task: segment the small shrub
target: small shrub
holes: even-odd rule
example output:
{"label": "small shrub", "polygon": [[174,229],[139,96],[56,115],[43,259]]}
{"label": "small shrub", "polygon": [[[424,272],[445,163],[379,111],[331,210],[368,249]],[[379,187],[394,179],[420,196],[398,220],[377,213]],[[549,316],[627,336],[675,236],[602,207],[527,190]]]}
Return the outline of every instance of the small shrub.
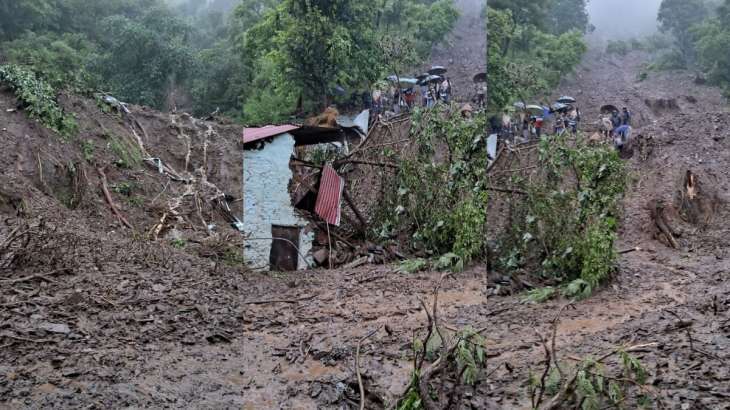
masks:
{"label": "small shrub", "polygon": [[428,261],[421,258],[411,259],[400,262],[398,269],[397,267],[397,272],[402,273],[409,273],[407,274],[416,273],[422,271],[428,268]]}
{"label": "small shrub", "polygon": [[94,149],[95,149],[93,140],[87,140],[81,142],[81,148],[82,154],[84,158],[87,162],[92,162],[93,160]]}
{"label": "small shrub", "polygon": [[36,119],[48,128],[52,129],[65,138],[71,138],[77,133],[78,127],[75,118],[65,113],[58,103],[56,97],[56,90],[43,80],[37,77],[34,72],[16,65],[1,65],[0,70],[0,83],[6,84],[23,104],[30,118]]}
{"label": "small shrub", "polygon": [[116,184],[111,187],[112,189],[115,193],[129,197],[132,193],[134,187],[132,183],[126,182],[123,182]]}
{"label": "small shrub", "polygon": [[631,49],[630,44],[623,40],[609,40],[605,51],[609,54],[617,54],[621,56],[627,55]]}
{"label": "small shrub", "polygon": [[111,137],[109,142],[108,147],[117,158],[114,162],[116,166],[126,169],[133,169],[139,167],[142,161],[142,155],[138,147],[131,145],[121,138]]}
{"label": "small shrub", "polygon": [[180,249],[184,248],[186,245],[186,241],[183,239],[178,238],[180,239],[175,239],[171,240],[170,244],[175,248]]}

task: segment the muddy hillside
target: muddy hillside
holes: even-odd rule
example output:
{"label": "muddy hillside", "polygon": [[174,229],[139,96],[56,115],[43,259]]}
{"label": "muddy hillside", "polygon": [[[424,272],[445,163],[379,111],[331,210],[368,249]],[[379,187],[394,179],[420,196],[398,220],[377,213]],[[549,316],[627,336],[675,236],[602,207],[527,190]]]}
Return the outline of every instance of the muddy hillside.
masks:
{"label": "muddy hillside", "polygon": [[[485,381],[458,393],[469,408],[530,409],[526,383],[531,374],[542,371],[545,357],[540,337],[550,334],[554,318],[567,300],[526,305],[523,295],[495,296],[494,281],[480,265],[449,277],[437,272],[407,274],[387,265],[367,265],[356,268],[263,275],[241,270],[235,250],[240,244],[230,216],[240,215],[240,128],[220,122],[194,119],[184,114],[162,114],[134,106],[126,116],[98,101],[63,96],[63,106],[79,118],[79,137],[67,141],[30,120],[11,93],[0,91],[0,167],[0,404],[10,408],[168,408],[325,409],[358,408],[361,387],[370,409],[385,408],[402,395],[411,378],[414,334],[424,335],[436,304],[442,329],[479,328],[486,339]],[[636,143],[629,159],[633,181],[624,201],[620,269],[610,284],[590,298],[564,309],[552,339],[562,361],[599,357],[624,345],[645,365],[651,395],[667,409],[730,409],[730,257],[727,238],[730,135],[730,117],[717,90],[694,83],[690,72],[653,73],[645,81],[636,81],[645,55],[631,54],[624,58],[592,54],[558,93],[575,95],[584,114],[583,129],[590,133],[601,104],[628,105],[636,115]],[[439,282],[438,304],[433,301]]]}
{"label": "muddy hillside", "polygon": [[432,66],[437,65],[444,66],[450,71],[445,75],[451,79],[454,97],[459,101],[467,101],[474,97],[476,90],[473,81],[474,74],[486,71],[486,28],[484,20],[481,16],[483,2],[478,0],[456,0],[456,5],[460,15],[452,32],[443,43],[435,46],[431,54],[429,65],[422,67],[424,72]]}

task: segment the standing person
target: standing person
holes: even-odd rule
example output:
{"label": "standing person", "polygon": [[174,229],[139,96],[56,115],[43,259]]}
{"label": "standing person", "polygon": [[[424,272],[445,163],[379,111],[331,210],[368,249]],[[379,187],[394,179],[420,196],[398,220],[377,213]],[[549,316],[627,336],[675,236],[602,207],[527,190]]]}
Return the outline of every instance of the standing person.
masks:
{"label": "standing person", "polygon": [[612,113],[611,119],[612,127],[613,127],[612,131],[615,132],[618,127],[621,126],[621,119],[619,115],[618,111],[614,110]]}
{"label": "standing person", "polygon": [[535,132],[538,139],[540,139],[544,121],[544,117],[537,117],[534,122]]}
{"label": "standing person", "polygon": [[565,116],[563,112],[560,112],[557,116],[555,121],[554,128],[554,134],[557,135],[562,135],[565,130]]}
{"label": "standing person", "polygon": [[484,106],[485,102],[486,86],[485,86],[481,84],[477,84],[476,87],[476,92],[475,103],[476,103],[478,107],[482,108]]}
{"label": "standing person", "polygon": [[512,121],[511,117],[507,111],[505,110],[502,115],[502,133],[506,135],[511,135],[512,133]]}
{"label": "standing person", "polygon": [[416,97],[415,92],[412,87],[404,91],[405,99],[406,104],[409,109],[412,108],[415,102]]}
{"label": "standing person", "polygon": [[440,96],[441,100],[447,103],[449,102],[449,98],[451,90],[451,86],[450,81],[448,77],[447,76],[441,84],[440,91]]}
{"label": "standing person", "polygon": [[375,88],[372,92],[372,100],[373,110],[376,115],[382,113],[382,93],[379,88]]}
{"label": "standing person", "polygon": [[623,107],[622,112],[620,116],[621,121],[621,125],[631,125],[631,114],[627,108],[628,107]]}
{"label": "standing person", "polygon": [[427,84],[421,84],[420,87],[421,100],[423,108],[428,106],[428,100],[429,88]]}

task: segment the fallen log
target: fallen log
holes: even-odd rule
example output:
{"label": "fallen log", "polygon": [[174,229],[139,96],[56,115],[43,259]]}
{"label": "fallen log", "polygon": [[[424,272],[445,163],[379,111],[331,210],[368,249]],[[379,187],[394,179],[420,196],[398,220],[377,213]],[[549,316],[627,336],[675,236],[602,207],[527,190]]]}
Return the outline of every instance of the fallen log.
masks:
{"label": "fallen log", "polygon": [[128,221],[120,212],[113,201],[110,193],[108,187],[107,179],[104,170],[101,168],[97,168],[97,172],[99,173],[101,180],[102,190],[106,201],[110,207],[113,213],[120,221],[123,224],[130,229],[134,230],[134,228]]}

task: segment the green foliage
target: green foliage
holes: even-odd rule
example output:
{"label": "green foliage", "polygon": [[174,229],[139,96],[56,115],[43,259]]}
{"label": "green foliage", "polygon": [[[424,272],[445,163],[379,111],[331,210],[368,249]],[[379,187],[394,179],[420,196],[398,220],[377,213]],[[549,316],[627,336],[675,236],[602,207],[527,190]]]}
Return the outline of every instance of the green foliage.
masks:
{"label": "green foliage", "polygon": [[524,303],[540,303],[544,302],[553,298],[557,295],[556,289],[553,287],[547,286],[549,287],[537,288],[527,291],[525,298],[521,301]]}
{"label": "green foliage", "polygon": [[[408,236],[412,249],[432,255],[458,255],[460,264],[465,264],[483,254],[485,249],[483,231],[486,218],[485,206],[487,197],[483,178],[486,166],[484,129],[486,125],[484,116],[468,119],[463,118],[454,107],[439,105],[431,110],[415,110],[410,134],[417,147],[417,156],[397,159],[400,168],[394,185],[390,187],[378,213],[380,228],[377,233],[383,237]],[[459,263],[451,264],[458,269]]]}
{"label": "green foliage", "polygon": [[[620,200],[626,188],[627,174],[624,164],[611,147],[589,147],[580,136],[573,144],[561,136],[543,139],[539,148],[541,166],[545,172],[542,178],[529,181],[514,181],[529,193],[517,214],[522,216],[512,225],[510,234],[501,247],[514,255],[510,264],[500,261],[502,268],[508,270],[525,266],[538,271],[543,278],[567,284],[562,293],[568,297],[585,298],[604,281],[608,278],[615,268],[616,254],[614,249]],[[553,295],[547,288],[530,293],[527,299],[537,301]]]}
{"label": "green foliage", "polygon": [[86,140],[81,142],[81,148],[82,154],[84,158],[87,162],[92,162],[93,160],[94,149],[95,149],[93,140]]}
{"label": "green foliage", "polygon": [[609,40],[605,51],[609,54],[616,54],[622,56],[627,55],[631,49],[631,45],[627,41],[621,40]]}
{"label": "green foliage", "polygon": [[587,32],[589,24],[589,16],[586,8],[587,4],[587,0],[551,0],[548,5],[545,27],[553,34],[559,35],[573,30],[577,30],[581,32]]}
{"label": "green foliage", "polygon": [[77,131],[77,123],[73,117],[64,113],[56,98],[56,91],[48,83],[37,77],[35,73],[25,68],[14,65],[1,65],[0,70],[0,83],[9,87],[24,106],[26,111],[30,117],[39,121],[45,126],[57,132],[63,137],[69,138],[75,135]]}
{"label": "green foliage", "polygon": [[128,143],[125,139],[117,137],[111,137],[107,145],[116,158],[114,162],[115,165],[121,168],[128,169],[133,169],[139,167],[142,162],[142,155],[138,147],[132,144]]}
{"label": "green foliage", "polygon": [[718,9],[715,17],[707,20],[701,24],[693,27],[690,31],[695,41],[694,45],[699,65],[707,75],[710,82],[723,88],[727,95],[730,88],[730,58],[727,52],[727,45],[730,40],[730,0],[725,0]]}
{"label": "green foliage", "polygon": [[[540,29],[545,18],[539,13],[530,13],[526,16],[521,16],[526,9],[514,10],[521,2],[490,2],[488,9],[488,54],[487,67],[489,74],[488,79],[488,109],[492,112],[497,112],[517,99],[522,100],[533,96],[548,94],[558,85],[562,77],[573,71],[580,61],[587,48],[583,38],[584,27],[575,27],[571,30],[556,30],[551,33]],[[541,2],[530,2],[529,7],[539,7]],[[547,5],[549,0],[544,0],[542,5]]]}
{"label": "green foliage", "polygon": [[107,17],[100,24],[105,36],[100,43],[103,54],[94,64],[94,68],[100,75],[105,83],[118,99],[156,107],[164,107],[167,102],[166,98],[178,88],[180,84],[188,80],[196,63],[192,51],[186,44],[186,37],[190,31],[190,27],[167,10],[162,8],[149,10],[141,19],[132,19],[120,15]]}
{"label": "green foliage", "polygon": [[61,34],[49,33],[40,35],[33,32],[25,32],[22,36],[3,45],[9,62],[28,67],[55,88],[67,88],[82,91],[98,83],[98,79],[86,68],[96,56],[96,46],[82,33],[65,33]]}
{"label": "green foliage", "polygon": [[184,239],[178,238],[179,239],[174,239],[170,241],[171,246],[175,247],[173,248],[181,249],[185,247],[186,246],[186,242]]}
{"label": "green foliage", "polygon": [[134,186],[132,183],[126,182],[123,182],[116,184],[111,187],[112,189],[115,193],[127,196],[131,196]]}
{"label": "green foliage", "polygon": [[658,18],[661,30],[672,34],[676,41],[676,45],[683,59],[685,64],[694,62],[694,41],[691,28],[696,25],[702,23],[709,15],[709,10],[705,0],[663,0],[659,9]]}
{"label": "green foliage", "polygon": [[407,274],[416,273],[422,271],[428,268],[429,265],[428,261],[422,258],[418,258],[414,259],[410,259],[402,261],[397,268],[397,272],[402,273],[409,273]]}

